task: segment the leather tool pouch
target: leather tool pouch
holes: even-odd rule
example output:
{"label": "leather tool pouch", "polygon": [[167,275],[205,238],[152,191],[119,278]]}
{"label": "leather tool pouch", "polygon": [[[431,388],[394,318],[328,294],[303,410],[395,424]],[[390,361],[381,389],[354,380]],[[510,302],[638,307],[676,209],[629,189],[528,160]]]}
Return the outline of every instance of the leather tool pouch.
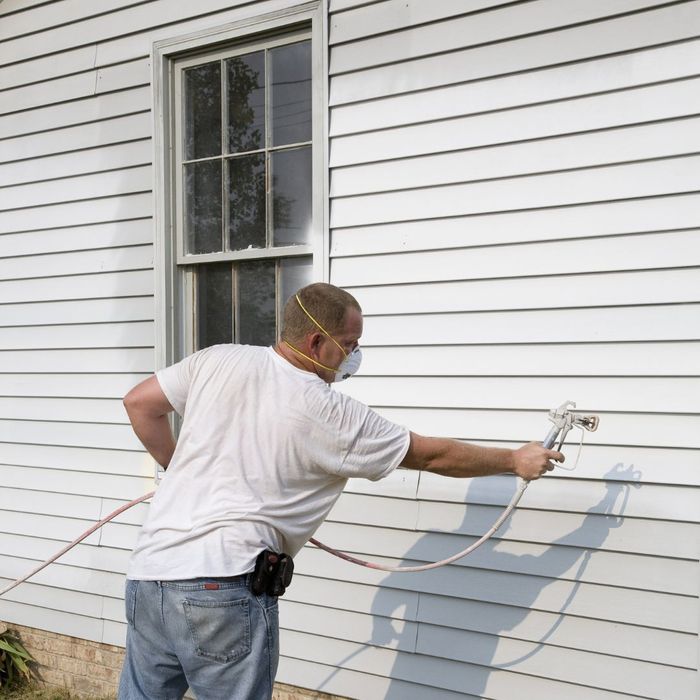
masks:
{"label": "leather tool pouch", "polygon": [[264,592],[271,596],[282,596],[291,582],[293,573],[294,565],[292,557],[283,553],[279,554],[266,549],[258,555],[253,573],[250,582],[251,590],[256,596]]}

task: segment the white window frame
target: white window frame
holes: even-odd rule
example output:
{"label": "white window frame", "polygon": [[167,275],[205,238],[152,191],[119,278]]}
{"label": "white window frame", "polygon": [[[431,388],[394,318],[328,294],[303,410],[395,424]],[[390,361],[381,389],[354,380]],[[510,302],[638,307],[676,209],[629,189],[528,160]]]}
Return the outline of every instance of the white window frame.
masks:
{"label": "white window frame", "polygon": [[305,33],[310,37],[312,50],[312,198],[313,202],[311,244],[267,251],[240,251],[223,254],[188,256],[187,262],[205,262],[210,258],[218,261],[273,257],[283,257],[286,252],[295,255],[312,255],[312,280],[329,280],[328,158],[326,145],[328,141],[327,80],[327,21],[322,0],[292,5],[280,11],[250,17],[233,23],[154,43],[152,51],[153,81],[154,219],[155,248],[154,253],[155,288],[155,369],[170,365],[193,350],[193,313],[190,307],[192,275],[177,266],[182,256],[178,222],[179,215],[176,175],[174,171],[176,120],[172,104],[175,87],[176,63],[189,55],[199,54],[207,60],[217,58],[226,47],[263,41],[274,36]]}

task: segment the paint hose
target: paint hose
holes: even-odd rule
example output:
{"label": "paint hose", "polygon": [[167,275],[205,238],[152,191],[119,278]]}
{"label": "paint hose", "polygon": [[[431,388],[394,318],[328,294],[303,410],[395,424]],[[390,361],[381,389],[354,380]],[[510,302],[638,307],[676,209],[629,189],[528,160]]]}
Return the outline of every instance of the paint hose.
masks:
{"label": "paint hose", "polygon": [[[335,549],[313,538],[308,541],[324,551],[351,563],[365,567],[390,572],[419,572],[438,568],[454,562],[468,555],[490,538],[504,523],[518,504],[527,487],[529,482],[519,478],[518,487],[510,502],[490,529],[469,547],[448,558],[428,564],[413,566],[391,566],[356,558]],[[569,410],[576,405],[569,401],[549,412],[549,418],[554,424],[543,442],[543,446],[549,449],[559,440],[559,448],[561,448],[567,433],[574,426],[591,431],[597,430],[598,424],[598,416],[583,416]],[[58,552],[24,576],[12,582],[0,591],[0,597],[29,579],[41,571],[106,524],[130,508],[153,497],[155,490],[123,505],[98,522]]]}
{"label": "paint hose", "polygon": [[154,495],[155,491],[153,491],[133,500],[117,509],[94,525],[50,558],[48,559],[24,576],[14,581],[0,591],[0,597],[35,575],[65,554],[71,549],[84,540],[96,531],[125,511],[138,504],[149,499]]}

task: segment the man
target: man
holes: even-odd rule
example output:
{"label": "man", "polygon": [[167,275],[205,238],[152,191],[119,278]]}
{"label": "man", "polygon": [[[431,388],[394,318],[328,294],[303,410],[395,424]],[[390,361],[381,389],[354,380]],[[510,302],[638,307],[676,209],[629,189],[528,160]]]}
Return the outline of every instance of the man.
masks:
{"label": "man", "polygon": [[[562,461],[564,456],[533,443],[514,450],[476,447],[453,440],[420,436],[383,418],[364,405],[329,386],[354,373],[359,365],[362,312],[353,296],[332,285],[319,283],[302,288],[286,305],[280,342],[273,348],[221,345],[204,349],[137,385],[123,400],[135,432],[154,459],[168,470],[153,500],[129,565],[126,590],[127,650],[120,686],[119,700],[167,700],[181,697],[189,684],[199,700],[262,700],[271,697],[278,657],[277,595],[285,587],[256,586],[267,569],[259,563],[290,561],[325,519],[350,476],[378,480],[399,466],[460,478],[511,472],[531,481],[552,468],[551,459]],[[166,416],[175,409],[183,418],[179,439],[175,441]]]}

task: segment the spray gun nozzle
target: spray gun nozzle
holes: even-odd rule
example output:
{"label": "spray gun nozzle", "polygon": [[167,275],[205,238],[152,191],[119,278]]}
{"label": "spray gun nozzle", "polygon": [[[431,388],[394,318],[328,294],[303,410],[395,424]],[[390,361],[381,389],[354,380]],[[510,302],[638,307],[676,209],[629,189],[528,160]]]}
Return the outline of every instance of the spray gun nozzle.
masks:
{"label": "spray gun nozzle", "polygon": [[574,414],[573,423],[580,426],[588,431],[593,432],[597,430],[599,423],[599,417],[596,415],[578,415]]}

